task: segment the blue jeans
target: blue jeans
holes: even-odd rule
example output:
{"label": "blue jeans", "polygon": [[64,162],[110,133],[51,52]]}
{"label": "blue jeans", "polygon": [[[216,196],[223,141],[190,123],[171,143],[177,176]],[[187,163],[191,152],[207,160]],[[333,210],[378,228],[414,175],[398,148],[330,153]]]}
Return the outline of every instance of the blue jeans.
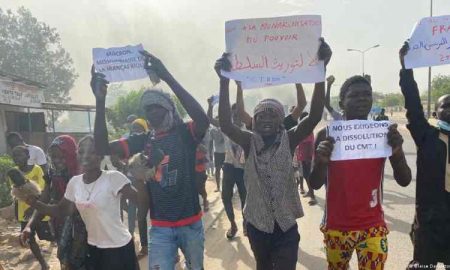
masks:
{"label": "blue jeans", "polygon": [[203,270],[204,246],[204,232],[202,220],[201,220],[190,225],[179,227],[162,227],[152,226],[149,230],[149,243],[148,247],[149,257],[149,270],[161,269],[162,270],[175,270],[175,262],[179,247],[183,253],[186,260],[186,268],[190,270]]}

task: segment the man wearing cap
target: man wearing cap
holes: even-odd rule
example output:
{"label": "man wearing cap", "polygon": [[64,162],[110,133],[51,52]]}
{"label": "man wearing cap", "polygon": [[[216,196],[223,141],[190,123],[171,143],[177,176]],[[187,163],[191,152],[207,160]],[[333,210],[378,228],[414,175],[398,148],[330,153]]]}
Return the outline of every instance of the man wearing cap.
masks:
{"label": "man wearing cap", "polygon": [[102,74],[93,72],[91,86],[97,101],[97,111],[94,131],[96,150],[103,154],[119,155],[124,156],[141,153],[148,159],[147,166],[154,169],[155,173],[145,180],[145,187],[148,192],[148,201],[152,227],[149,233],[149,269],[174,269],[177,250],[181,249],[184,255],[188,269],[199,270],[203,268],[204,232],[201,217],[202,216],[195,179],[195,153],[198,144],[202,139],[209,125],[209,120],[199,103],[182,87],[165,67],[160,60],[144,51],[146,61],[145,68],[149,71],[157,74],[162,80],[166,82],[177,97],[193,121],[185,124],[180,117],[172,100],[168,94],[158,90],[146,90],[141,99],[141,106],[153,131],[145,134],[132,135],[128,138],[108,144],[105,116],[105,101],[107,82]]}

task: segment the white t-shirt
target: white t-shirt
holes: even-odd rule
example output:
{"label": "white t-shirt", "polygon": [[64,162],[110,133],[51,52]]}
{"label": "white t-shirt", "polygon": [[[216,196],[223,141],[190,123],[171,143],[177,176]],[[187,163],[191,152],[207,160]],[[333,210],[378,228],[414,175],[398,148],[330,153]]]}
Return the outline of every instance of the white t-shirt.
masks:
{"label": "white t-shirt", "polygon": [[82,175],[73,176],[67,186],[65,197],[69,201],[74,202],[86,226],[88,234],[88,243],[99,248],[116,248],[125,246],[132,238],[126,226],[122,223],[120,213],[120,207],[121,195],[119,192],[125,185],[130,184],[130,180],[124,175],[117,171],[103,171],[101,175],[95,182],[88,184],[84,184]]}
{"label": "white t-shirt", "polygon": [[28,165],[43,165],[47,164],[47,161],[46,156],[44,152],[40,147],[32,145],[26,145],[26,146],[28,149],[30,157],[29,157],[28,161]]}
{"label": "white t-shirt", "polygon": [[211,138],[213,140],[214,148],[214,153],[225,153],[225,137],[223,133],[221,132],[219,128],[215,127],[213,127],[210,132]]}
{"label": "white t-shirt", "polygon": [[237,144],[232,141],[227,137],[225,137],[225,158],[224,163],[234,165],[232,166],[236,168],[243,169],[244,167],[245,161],[245,157],[243,149]]}

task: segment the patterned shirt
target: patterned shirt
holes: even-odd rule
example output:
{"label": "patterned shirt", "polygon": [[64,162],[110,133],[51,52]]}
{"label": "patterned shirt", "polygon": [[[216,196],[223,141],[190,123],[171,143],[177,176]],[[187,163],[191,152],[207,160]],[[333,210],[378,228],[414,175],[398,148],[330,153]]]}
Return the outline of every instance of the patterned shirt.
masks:
{"label": "patterned shirt", "polygon": [[150,215],[153,226],[170,227],[185,226],[196,222],[201,219],[201,213],[195,179],[196,149],[199,141],[194,135],[194,123],[189,123],[180,125],[169,131],[164,134],[155,135],[154,139],[151,134],[131,135],[127,140],[131,156],[132,155],[139,152],[143,152],[151,158],[152,153],[161,152],[164,156],[162,161],[157,166],[157,172],[155,178],[148,181],[147,185],[150,196]]}
{"label": "patterned shirt", "polygon": [[296,220],[304,215],[293,174],[292,161],[293,157],[290,148],[287,132],[283,131],[279,136],[274,144],[269,147],[266,147],[261,136],[255,133],[252,134],[249,157],[246,161],[244,172],[244,178],[247,191],[247,195],[246,204],[244,208],[244,218],[261,232],[272,233],[276,222],[284,233],[296,224]]}

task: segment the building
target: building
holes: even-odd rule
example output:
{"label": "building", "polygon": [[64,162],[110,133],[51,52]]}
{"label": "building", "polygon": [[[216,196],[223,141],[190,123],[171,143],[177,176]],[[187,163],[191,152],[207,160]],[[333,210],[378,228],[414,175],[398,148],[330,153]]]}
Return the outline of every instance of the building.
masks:
{"label": "building", "polygon": [[[45,102],[44,93],[46,86],[19,76],[0,71],[0,154],[7,154],[6,134],[9,132],[19,132],[27,143],[40,146],[41,148],[46,149],[53,138],[61,134],[69,134],[77,138],[84,136],[91,131],[91,112],[95,112],[95,106],[84,105],[62,104],[49,103]],[[89,132],[79,132],[73,133],[69,131],[65,132],[56,132],[55,125],[57,111],[58,113],[63,111],[79,111],[87,113],[86,121],[89,126]],[[47,122],[51,123],[49,128]]]}

